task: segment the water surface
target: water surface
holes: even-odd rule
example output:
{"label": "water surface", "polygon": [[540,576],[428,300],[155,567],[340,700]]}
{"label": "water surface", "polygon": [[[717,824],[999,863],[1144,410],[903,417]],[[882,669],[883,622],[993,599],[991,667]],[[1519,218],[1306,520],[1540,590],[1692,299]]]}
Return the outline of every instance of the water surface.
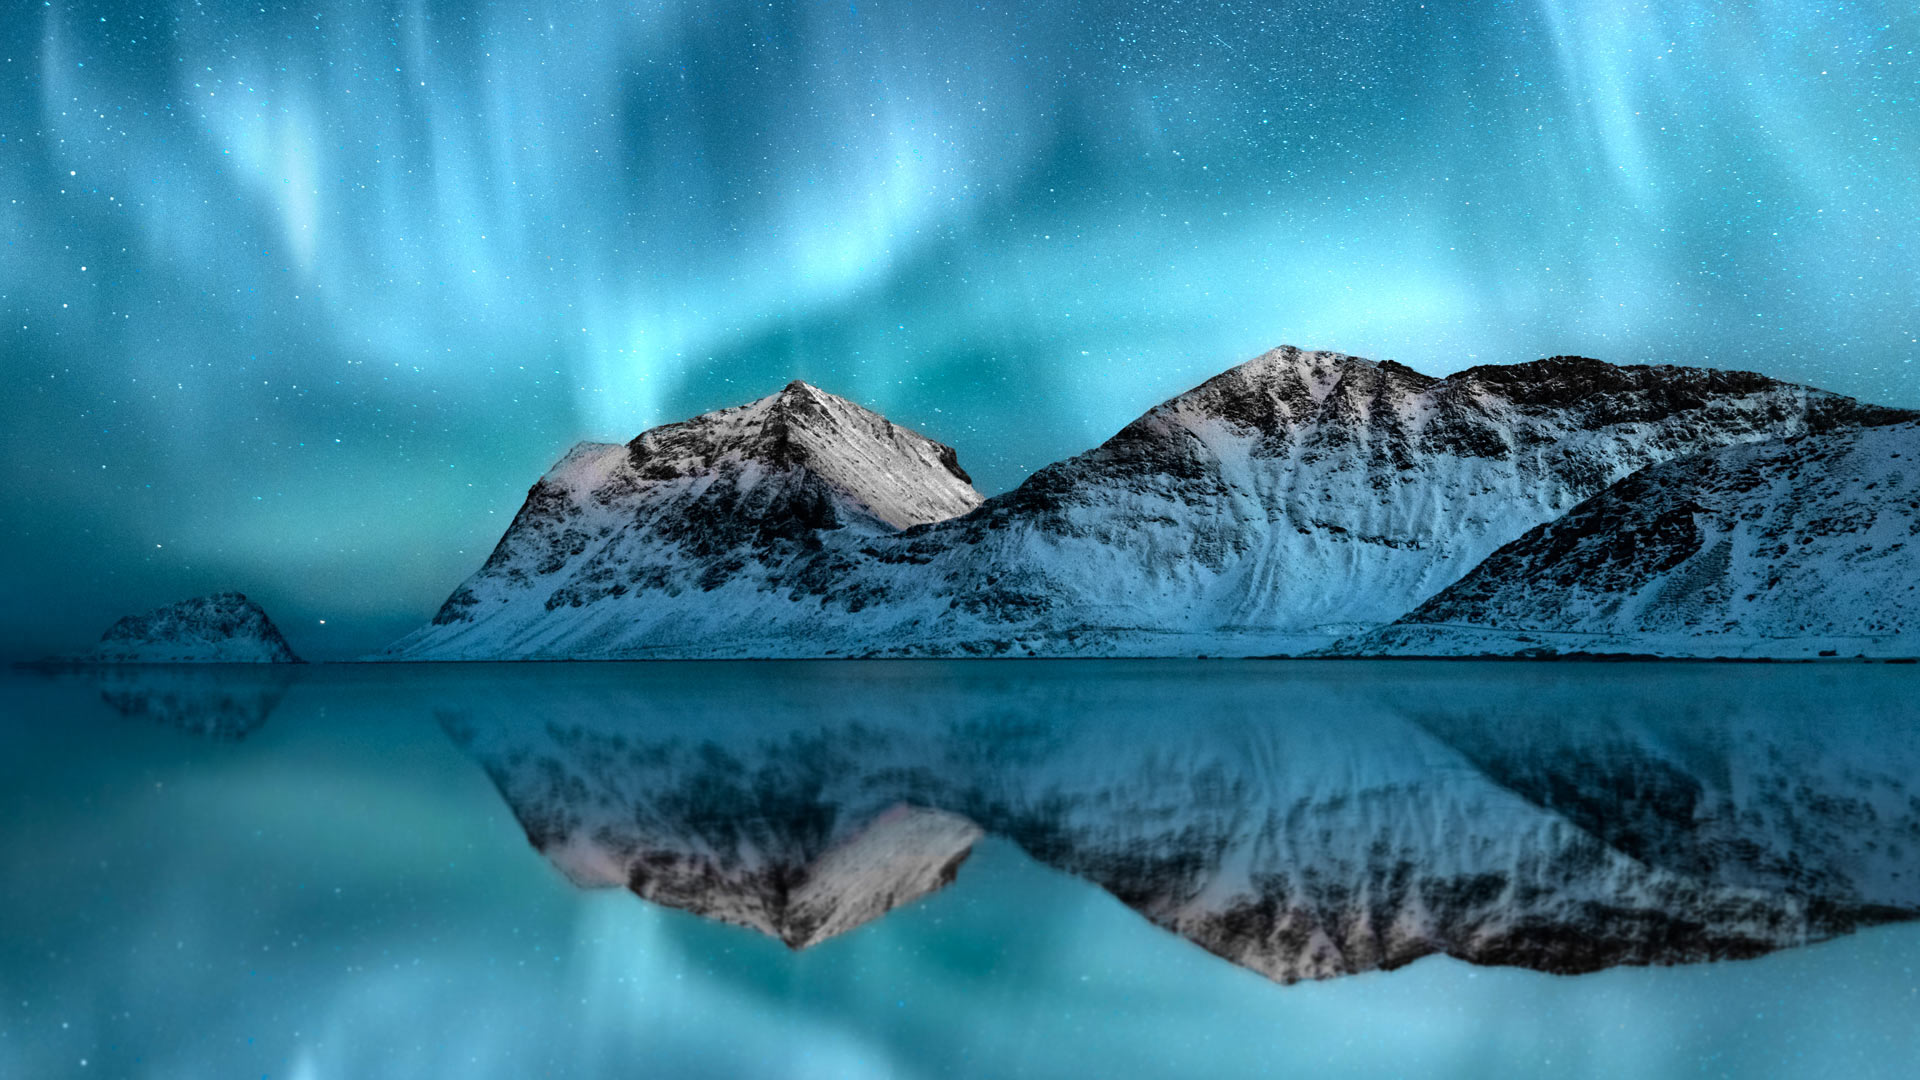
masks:
{"label": "water surface", "polygon": [[1904,919],[1920,897],[1920,747],[1912,666],[1053,662],[325,666],[302,670],[158,669],[4,677],[0,799],[0,1076],[1186,1076],[1906,1076],[1920,1055],[1920,930]]}

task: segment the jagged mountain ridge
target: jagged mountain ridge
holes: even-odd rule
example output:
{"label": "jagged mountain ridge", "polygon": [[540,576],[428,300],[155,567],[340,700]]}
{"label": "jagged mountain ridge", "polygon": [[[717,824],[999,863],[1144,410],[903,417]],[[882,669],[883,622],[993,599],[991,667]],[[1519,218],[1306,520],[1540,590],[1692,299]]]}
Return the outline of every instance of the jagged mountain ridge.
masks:
{"label": "jagged mountain ridge", "polygon": [[[763,685],[720,700],[667,676],[562,703],[494,687],[441,721],[492,777],[536,847],[572,876],[806,945],[810,919],[848,930],[946,881],[979,829],[1011,841],[1040,862],[1094,883],[1156,924],[1281,983],[1393,968],[1430,954],[1572,974],[1618,964],[1677,963],[1750,956],[1920,914],[1920,796],[1911,781],[1920,748],[1890,707],[1905,688],[1893,680],[1849,707],[1776,667],[1772,684],[1701,681],[1697,669],[1659,669],[1669,693],[1609,706],[1589,681],[1517,680],[1467,694],[1448,666],[1370,686],[1290,678],[1271,667],[1221,666],[1204,682],[1129,678],[1129,667],[1101,686],[968,677],[964,695],[904,671],[827,673],[820,687],[787,684],[780,709],[739,711]],[[832,853],[869,832],[887,837],[864,879],[832,871]],[[941,824],[921,841],[888,821],[921,817]],[[807,895],[808,918],[785,921],[787,898]]]}
{"label": "jagged mountain ridge", "polygon": [[1384,623],[1456,578],[1505,541],[1642,466],[1709,447],[1883,419],[1888,413],[1833,395],[1745,373],[1669,367],[1624,367],[1566,357],[1503,367],[1478,367],[1438,380],[1397,364],[1284,348],[1239,366],[1154,409],[1097,449],[1049,467],[966,518],[935,527],[907,547],[932,554],[936,594],[953,600],[925,638],[975,651],[1206,653],[1296,651],[1302,642],[1328,641],[1342,625]]}
{"label": "jagged mountain ridge", "polygon": [[[1286,348],[1269,352],[1153,409],[1096,449],[1042,469],[1015,490],[973,506],[970,485],[908,515],[844,515],[834,497],[859,481],[826,482],[804,462],[795,470],[733,420],[775,398],[643,434],[639,459],[610,447],[581,447],[537,486],[490,561],[451,598],[431,625],[385,654],[404,659],[696,656],[1246,654],[1307,651],[1354,629],[1384,624],[1457,579],[1498,547],[1639,468],[1703,449],[1898,418],[1902,414],[1748,373],[1672,367],[1620,367],[1568,356],[1431,378],[1398,364]],[[840,473],[954,484],[962,474],[945,446],[900,442]],[[634,479],[647,468],[681,478],[707,475],[714,460],[734,462],[740,474],[802,477],[773,497],[743,498],[725,482],[662,489]],[[892,425],[835,397],[863,425]],[[711,433],[686,447],[675,429]]]}
{"label": "jagged mountain ridge", "polygon": [[1920,423],[1909,422],[1722,449],[1642,470],[1500,549],[1470,574],[1388,627],[1336,648],[1359,654],[1466,655],[1574,652],[1631,652],[1686,656],[1920,655]]}
{"label": "jagged mountain ridge", "polygon": [[94,649],[74,659],[90,663],[297,663],[301,661],[263,609],[241,593],[229,591],[177,602],[143,614],[123,617],[108,629]]}

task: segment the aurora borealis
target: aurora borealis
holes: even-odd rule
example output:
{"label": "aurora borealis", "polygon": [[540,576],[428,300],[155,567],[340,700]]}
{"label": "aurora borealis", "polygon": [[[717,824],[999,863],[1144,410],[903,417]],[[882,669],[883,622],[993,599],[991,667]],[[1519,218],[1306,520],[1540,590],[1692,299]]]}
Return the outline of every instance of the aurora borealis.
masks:
{"label": "aurora borealis", "polygon": [[1532,1],[1520,3],[801,3],[14,2],[0,30],[0,356],[4,356],[4,651],[23,654],[79,644],[120,614],[214,588],[237,587],[265,603],[301,652],[325,658],[372,649],[425,615],[484,555],[534,478],[576,439],[614,439],[807,378],[951,444],[987,493],[1100,440],[1154,402],[1279,342],[1399,360],[1432,373],[1560,353],[1746,368],[1900,406],[1920,403],[1920,18],[1908,4]]}

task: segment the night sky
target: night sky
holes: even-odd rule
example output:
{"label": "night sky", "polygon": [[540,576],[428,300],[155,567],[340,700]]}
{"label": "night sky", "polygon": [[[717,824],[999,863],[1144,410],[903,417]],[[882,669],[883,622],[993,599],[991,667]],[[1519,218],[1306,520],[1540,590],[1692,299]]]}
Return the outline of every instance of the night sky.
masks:
{"label": "night sky", "polygon": [[1396,359],[1432,373],[1561,353],[1749,368],[1897,405],[1920,406],[1920,16],[1910,3],[1524,1],[1520,3],[994,3],[882,0],[824,3],[74,2],[9,0],[0,21],[0,448],[7,480],[0,516],[0,651],[23,655],[84,646],[117,615],[228,586],[261,600],[305,655],[343,657],[377,647],[425,617],[490,548],[532,481],[576,439],[615,439],[807,378],[951,444],[988,494],[1104,438],[1152,403],[1280,342]]}

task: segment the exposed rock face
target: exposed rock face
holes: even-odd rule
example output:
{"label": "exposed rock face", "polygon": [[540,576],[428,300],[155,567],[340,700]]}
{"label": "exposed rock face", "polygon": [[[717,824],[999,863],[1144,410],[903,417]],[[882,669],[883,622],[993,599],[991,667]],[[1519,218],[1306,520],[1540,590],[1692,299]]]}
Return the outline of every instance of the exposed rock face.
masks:
{"label": "exposed rock face", "polygon": [[1497,551],[1470,574],[1385,629],[1340,645],[1341,652],[1433,655],[1604,652],[1689,656],[1920,656],[1920,424],[1907,423],[1726,448],[1643,470]]}
{"label": "exposed rock face", "polygon": [[1359,682],[1291,666],[1227,663],[1175,678],[1162,667],[1114,666],[1096,681],[1029,665],[1016,677],[990,664],[934,672],[907,665],[848,665],[824,672],[729,669],[725,694],[681,672],[646,673],[556,702],[551,682],[490,685],[442,711],[442,723],[493,778],[536,846],[579,883],[625,885],[648,899],[771,934],[799,947],[853,927],[946,882],[979,829],[1011,841],[1045,864],[1095,883],[1156,924],[1281,983],[1393,968],[1431,954],[1573,974],[1619,964],[1669,964],[1753,956],[1920,913],[1920,742],[1898,706],[1911,690],[1895,668],[1868,668],[1840,694],[1794,667],[1758,668],[1737,683],[1693,667],[1647,666],[1630,675],[1657,689],[1626,698],[1605,693],[1621,667],[1549,668],[1474,677],[1456,665],[1394,666],[1392,675]]}
{"label": "exposed rock face", "polygon": [[1097,449],[1043,469],[1013,491],[980,504],[949,450],[802,383],[756,403],[646,433],[627,447],[582,445],[537,485],[489,562],[451,597],[433,622],[386,653],[404,659],[698,656],[1241,654],[1300,652],[1389,621],[1456,580],[1497,548],[1640,468],[1705,449],[1894,420],[1904,415],[1747,373],[1671,367],[1621,367],[1568,357],[1431,378],[1399,365],[1282,347],[1151,410]]}
{"label": "exposed rock face", "polygon": [[240,592],[224,592],[168,605],[143,615],[124,617],[106,631],[96,649],[76,659],[98,663],[296,663],[301,662],[264,611]]}

